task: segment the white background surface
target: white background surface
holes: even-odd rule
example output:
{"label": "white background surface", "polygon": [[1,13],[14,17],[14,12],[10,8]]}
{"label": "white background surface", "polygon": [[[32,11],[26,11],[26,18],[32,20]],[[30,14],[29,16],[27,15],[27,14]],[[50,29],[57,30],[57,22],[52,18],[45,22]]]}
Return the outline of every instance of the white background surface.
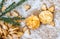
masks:
{"label": "white background surface", "polygon": [[[25,32],[21,39],[60,39],[60,0],[29,0],[22,5],[16,8],[16,9],[23,17],[27,17],[30,13],[31,14],[30,12],[35,9],[39,9],[38,10],[40,9],[42,4],[45,3],[46,3],[48,7],[52,5],[53,3],[55,6],[55,18],[54,19],[55,23],[55,27],[51,27],[51,25],[41,25],[41,27],[36,30],[32,31],[34,30],[31,30],[31,35],[30,35]],[[31,9],[27,11],[25,11],[23,5],[26,4],[30,4],[31,5]],[[8,0],[5,4],[6,7],[12,3],[14,1],[17,3],[19,0]],[[46,36],[48,35],[47,32],[48,31],[51,36],[50,37]]]}

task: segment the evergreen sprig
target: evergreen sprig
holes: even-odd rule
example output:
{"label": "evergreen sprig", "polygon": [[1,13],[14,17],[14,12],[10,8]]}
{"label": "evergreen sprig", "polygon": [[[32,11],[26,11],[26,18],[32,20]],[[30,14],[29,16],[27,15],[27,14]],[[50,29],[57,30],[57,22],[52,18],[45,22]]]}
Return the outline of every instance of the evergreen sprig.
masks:
{"label": "evergreen sprig", "polygon": [[0,17],[0,20],[5,21],[3,22],[9,23],[14,25],[18,25],[19,27],[20,23],[14,21],[12,18]]}
{"label": "evergreen sprig", "polygon": [[[17,3],[17,4],[14,2],[9,6],[2,12],[1,11],[2,14],[0,16],[0,20],[4,21],[5,22],[9,23],[13,25],[20,25],[20,23],[13,21],[15,20],[19,20],[24,19],[26,18],[22,18],[16,17],[11,18],[1,17],[6,14],[8,13],[6,12],[9,12],[18,6],[25,2],[27,0],[22,0]],[[2,9],[4,1],[5,0],[3,0],[1,4],[0,5],[0,9]]]}
{"label": "evergreen sprig", "polygon": [[4,15],[8,12],[9,12],[18,6],[25,2],[27,0],[22,0],[17,3],[18,4],[12,3],[7,9],[6,7],[5,11],[3,11],[1,15],[0,16],[0,17]]}

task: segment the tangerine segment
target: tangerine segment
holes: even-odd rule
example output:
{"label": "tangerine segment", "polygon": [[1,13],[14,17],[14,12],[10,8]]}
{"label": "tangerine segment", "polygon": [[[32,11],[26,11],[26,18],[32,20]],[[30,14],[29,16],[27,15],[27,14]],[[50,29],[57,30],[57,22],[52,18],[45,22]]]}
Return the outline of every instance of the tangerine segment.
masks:
{"label": "tangerine segment", "polygon": [[54,12],[55,10],[55,6],[53,4],[52,6],[47,9],[51,12]]}
{"label": "tangerine segment", "polygon": [[47,5],[45,4],[43,4],[41,8],[41,10],[45,10],[43,11],[47,10]]}

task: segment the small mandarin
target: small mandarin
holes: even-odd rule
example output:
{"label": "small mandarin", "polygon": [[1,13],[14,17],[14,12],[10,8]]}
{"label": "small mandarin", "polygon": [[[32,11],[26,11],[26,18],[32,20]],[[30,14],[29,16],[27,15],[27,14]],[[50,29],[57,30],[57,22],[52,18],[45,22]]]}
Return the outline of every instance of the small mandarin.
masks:
{"label": "small mandarin", "polygon": [[40,20],[43,24],[47,24],[51,22],[52,22],[53,18],[53,14],[49,11],[42,11],[39,15]]}
{"label": "small mandarin", "polygon": [[32,29],[36,29],[40,26],[40,22],[38,17],[36,16],[32,15],[26,19],[26,24],[28,27],[28,28]]}

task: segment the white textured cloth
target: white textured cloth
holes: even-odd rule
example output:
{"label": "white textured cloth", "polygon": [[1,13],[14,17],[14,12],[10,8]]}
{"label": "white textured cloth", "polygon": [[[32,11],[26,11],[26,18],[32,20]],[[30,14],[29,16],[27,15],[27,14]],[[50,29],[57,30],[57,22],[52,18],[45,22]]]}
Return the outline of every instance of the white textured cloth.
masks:
{"label": "white textured cloth", "polygon": [[[42,4],[45,3],[46,3],[48,7],[52,5],[53,3],[55,6],[55,15],[54,19],[55,23],[55,27],[49,27],[52,25],[41,25],[41,27],[36,30],[32,31],[34,30],[31,30],[31,35],[29,35],[25,32],[21,39],[60,39],[60,0],[29,0],[27,1],[20,6],[15,9],[24,17],[26,17],[31,14],[31,11],[35,9],[39,10],[40,9]],[[6,7],[11,4],[11,3],[15,1],[16,3],[20,0],[8,0],[5,5]],[[31,9],[27,11],[24,10],[24,4],[28,4],[31,5]]]}

